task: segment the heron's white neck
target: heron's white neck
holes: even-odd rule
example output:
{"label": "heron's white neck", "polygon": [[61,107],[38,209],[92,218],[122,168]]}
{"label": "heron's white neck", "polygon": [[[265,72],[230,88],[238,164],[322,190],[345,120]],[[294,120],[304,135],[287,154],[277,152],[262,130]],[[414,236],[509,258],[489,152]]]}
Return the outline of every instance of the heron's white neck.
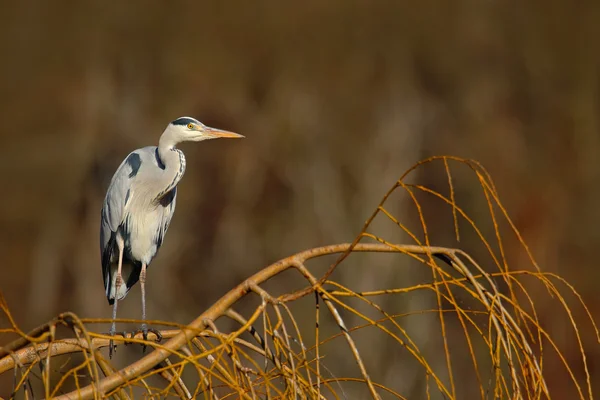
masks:
{"label": "heron's white neck", "polygon": [[182,151],[175,148],[175,146],[178,142],[167,130],[161,137],[159,141],[158,152],[159,160],[164,167],[163,171],[159,179],[160,183],[156,186],[160,188],[154,199],[159,200],[176,186],[182,178],[185,171],[186,163],[184,155]]}
{"label": "heron's white neck", "polygon": [[169,126],[163,133],[160,138],[158,147],[160,156],[162,157],[167,155],[167,152],[175,148],[176,145],[180,142],[174,133],[174,132]]}

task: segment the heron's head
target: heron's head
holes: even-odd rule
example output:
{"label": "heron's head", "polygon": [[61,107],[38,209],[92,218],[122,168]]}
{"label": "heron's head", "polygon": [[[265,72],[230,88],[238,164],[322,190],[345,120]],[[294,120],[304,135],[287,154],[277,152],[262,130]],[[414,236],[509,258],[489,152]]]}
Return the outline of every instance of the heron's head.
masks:
{"label": "heron's head", "polygon": [[245,137],[239,134],[227,131],[206,126],[196,119],[189,117],[180,117],[169,124],[166,131],[169,133],[174,142],[194,141],[198,141],[221,138],[241,138]]}

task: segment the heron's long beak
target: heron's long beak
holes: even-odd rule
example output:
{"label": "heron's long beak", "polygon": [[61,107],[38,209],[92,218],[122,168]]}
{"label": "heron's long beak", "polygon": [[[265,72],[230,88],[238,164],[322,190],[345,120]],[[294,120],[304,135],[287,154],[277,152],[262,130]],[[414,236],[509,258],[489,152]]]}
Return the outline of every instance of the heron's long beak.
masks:
{"label": "heron's long beak", "polygon": [[219,129],[210,127],[206,127],[206,132],[215,138],[244,138],[244,136],[236,133]]}

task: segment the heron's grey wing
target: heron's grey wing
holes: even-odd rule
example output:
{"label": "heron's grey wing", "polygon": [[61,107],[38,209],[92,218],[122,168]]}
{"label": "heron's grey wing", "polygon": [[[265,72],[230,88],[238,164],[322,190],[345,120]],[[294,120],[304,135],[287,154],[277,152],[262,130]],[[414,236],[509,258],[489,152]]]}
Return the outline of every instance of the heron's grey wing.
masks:
{"label": "heron's grey wing", "polygon": [[107,290],[110,282],[110,267],[115,249],[116,232],[123,221],[125,206],[129,198],[132,181],[138,173],[142,164],[142,159],[139,152],[144,149],[139,149],[129,154],[121,164],[113,176],[104,200],[101,212],[100,245],[104,283]]}

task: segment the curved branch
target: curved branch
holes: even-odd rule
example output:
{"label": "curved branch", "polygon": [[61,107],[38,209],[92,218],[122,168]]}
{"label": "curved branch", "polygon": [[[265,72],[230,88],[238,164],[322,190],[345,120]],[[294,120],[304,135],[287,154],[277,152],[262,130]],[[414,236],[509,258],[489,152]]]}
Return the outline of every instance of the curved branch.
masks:
{"label": "curved branch", "polygon": [[215,320],[226,313],[231,306],[251,291],[250,286],[258,285],[266,281],[289,268],[311,259],[330,254],[343,253],[349,250],[357,252],[394,252],[432,255],[436,253],[449,253],[454,250],[448,248],[411,245],[394,245],[394,247],[384,244],[354,244],[344,243],[310,249],[281,260],[263,269],[230,291],[193,321],[189,325],[165,343],[163,347],[155,350],[144,357],[125,367],[116,373],[101,379],[98,385],[90,385],[72,392],[56,397],[59,400],[67,400],[72,398],[87,399],[93,398],[95,390],[105,394],[130,380],[148,371],[163,361],[174,351],[180,348],[197,335],[199,330],[205,329],[207,320]]}

